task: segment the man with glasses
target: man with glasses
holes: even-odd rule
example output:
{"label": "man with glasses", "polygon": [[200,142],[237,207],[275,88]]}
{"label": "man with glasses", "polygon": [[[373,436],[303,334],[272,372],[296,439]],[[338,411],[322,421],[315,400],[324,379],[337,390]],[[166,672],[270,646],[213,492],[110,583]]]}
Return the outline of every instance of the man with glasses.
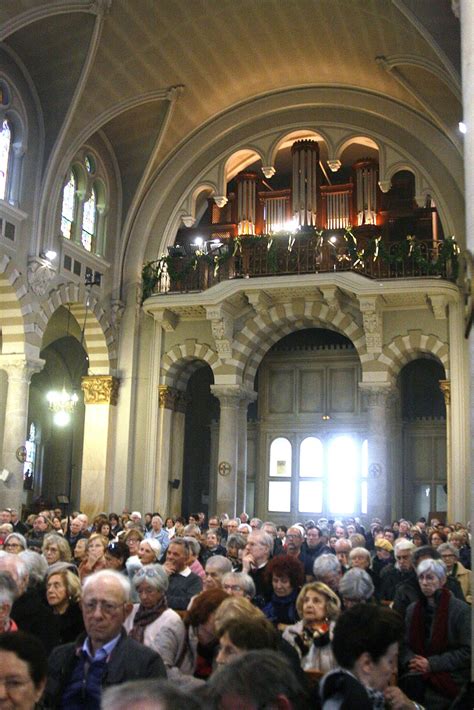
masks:
{"label": "man with glasses", "polygon": [[166,671],[162,659],[156,652],[128,637],[123,627],[123,623],[132,610],[130,582],[122,575],[110,570],[103,570],[88,577],[84,583],[82,605],[86,635],[80,637],[76,642],[60,646],[54,650],[49,659],[49,670],[46,691],[46,706],[53,708],[100,710],[102,692],[105,687],[140,679],[166,677]]}

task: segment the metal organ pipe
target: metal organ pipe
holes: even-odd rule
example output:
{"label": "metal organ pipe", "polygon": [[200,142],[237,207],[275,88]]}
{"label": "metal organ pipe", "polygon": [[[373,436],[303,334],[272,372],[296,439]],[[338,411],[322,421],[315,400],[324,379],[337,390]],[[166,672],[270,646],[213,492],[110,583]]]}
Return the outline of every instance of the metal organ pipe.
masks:
{"label": "metal organ pipe", "polygon": [[292,194],[293,202],[292,207],[293,213],[297,220],[299,226],[316,226],[317,214],[317,167],[319,163],[319,148],[317,141],[304,140],[295,142],[292,147],[292,162],[293,166],[292,185]]}
{"label": "metal organ pipe", "polygon": [[238,235],[252,235],[255,233],[256,211],[256,202],[257,174],[250,172],[246,173],[240,173],[237,177],[237,209]]}

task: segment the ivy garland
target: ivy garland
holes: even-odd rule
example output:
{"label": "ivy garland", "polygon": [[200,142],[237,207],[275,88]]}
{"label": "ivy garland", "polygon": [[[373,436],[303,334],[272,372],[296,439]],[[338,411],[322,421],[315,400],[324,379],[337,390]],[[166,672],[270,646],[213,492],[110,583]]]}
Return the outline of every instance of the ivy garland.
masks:
{"label": "ivy garland", "polygon": [[[364,248],[360,248],[351,227],[347,227],[343,236],[346,247],[345,252],[337,254],[336,259],[340,262],[350,262],[352,269],[364,270],[367,262],[380,260],[394,269],[409,260],[426,275],[439,275],[446,273],[450,279],[455,280],[457,276],[459,248],[454,237],[450,236],[439,242],[440,246],[435,259],[427,258],[423,243],[417,242],[415,235],[407,235],[406,239],[391,246],[390,252],[383,243],[381,236],[372,237]],[[291,233],[280,233],[276,235],[248,235],[235,238],[233,251],[229,248],[218,254],[209,254],[203,251],[197,251],[188,261],[167,255],[162,255],[158,260],[145,262],[142,272],[142,302],[153,294],[165,273],[172,282],[183,280],[202,263],[213,267],[215,277],[221,266],[231,259],[242,255],[242,245],[259,245],[267,249],[267,263],[270,271],[274,273],[278,272],[278,247],[283,239],[287,239],[288,243],[287,248],[290,253],[298,235]],[[324,230],[307,229],[299,236],[315,237],[315,251],[319,251],[324,244],[325,234]]]}

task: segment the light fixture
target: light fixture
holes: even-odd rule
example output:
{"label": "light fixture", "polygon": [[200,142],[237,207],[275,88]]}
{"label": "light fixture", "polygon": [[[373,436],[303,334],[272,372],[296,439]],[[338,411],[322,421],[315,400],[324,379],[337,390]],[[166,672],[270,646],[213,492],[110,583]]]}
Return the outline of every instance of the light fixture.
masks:
{"label": "light fixture", "polygon": [[202,246],[204,242],[203,238],[198,236],[198,237],[195,238],[193,244],[199,247],[201,247]]}
{"label": "light fixture", "polygon": [[61,428],[67,426],[70,422],[71,416],[68,412],[64,411],[57,411],[53,416],[53,421],[55,425]]}
{"label": "light fixture", "polygon": [[43,252],[40,252],[40,258],[46,261],[52,262],[57,256],[57,252],[53,250],[47,250]]}
{"label": "light fixture", "polygon": [[467,126],[464,122],[460,121],[458,125],[459,130],[462,134],[466,134],[467,132]]}
{"label": "light fixture", "polygon": [[326,414],[322,416],[322,420],[325,421],[329,421],[331,417],[329,417],[331,416]]}
{"label": "light fixture", "polygon": [[335,244],[337,241],[337,237],[336,235],[332,235],[329,239],[329,242],[333,244]]}

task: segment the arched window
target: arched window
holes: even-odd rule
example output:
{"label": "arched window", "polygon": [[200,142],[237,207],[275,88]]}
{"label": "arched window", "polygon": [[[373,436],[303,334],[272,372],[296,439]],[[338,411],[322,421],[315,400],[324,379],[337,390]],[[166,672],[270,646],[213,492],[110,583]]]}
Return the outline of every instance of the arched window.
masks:
{"label": "arched window", "polygon": [[5,119],[1,125],[0,138],[0,199],[5,199],[7,190],[7,176],[9,165],[9,161],[12,138],[12,132],[8,121]]}
{"label": "arched window", "polygon": [[61,216],[61,232],[64,237],[71,240],[71,231],[76,209],[76,199],[77,181],[73,171],[71,170],[68,181],[63,190],[63,198]]}
{"label": "arched window", "polygon": [[97,213],[97,200],[96,189],[93,185],[89,199],[84,203],[83,214],[83,218],[81,240],[83,245],[87,251],[92,251],[93,245],[93,241],[95,241]]}
{"label": "arched window", "polygon": [[291,508],[291,486],[292,464],[292,446],[289,440],[283,437],[280,437],[273,440],[270,447],[270,463],[269,472],[270,478],[268,492],[268,507],[270,511],[281,512],[290,512]]}

